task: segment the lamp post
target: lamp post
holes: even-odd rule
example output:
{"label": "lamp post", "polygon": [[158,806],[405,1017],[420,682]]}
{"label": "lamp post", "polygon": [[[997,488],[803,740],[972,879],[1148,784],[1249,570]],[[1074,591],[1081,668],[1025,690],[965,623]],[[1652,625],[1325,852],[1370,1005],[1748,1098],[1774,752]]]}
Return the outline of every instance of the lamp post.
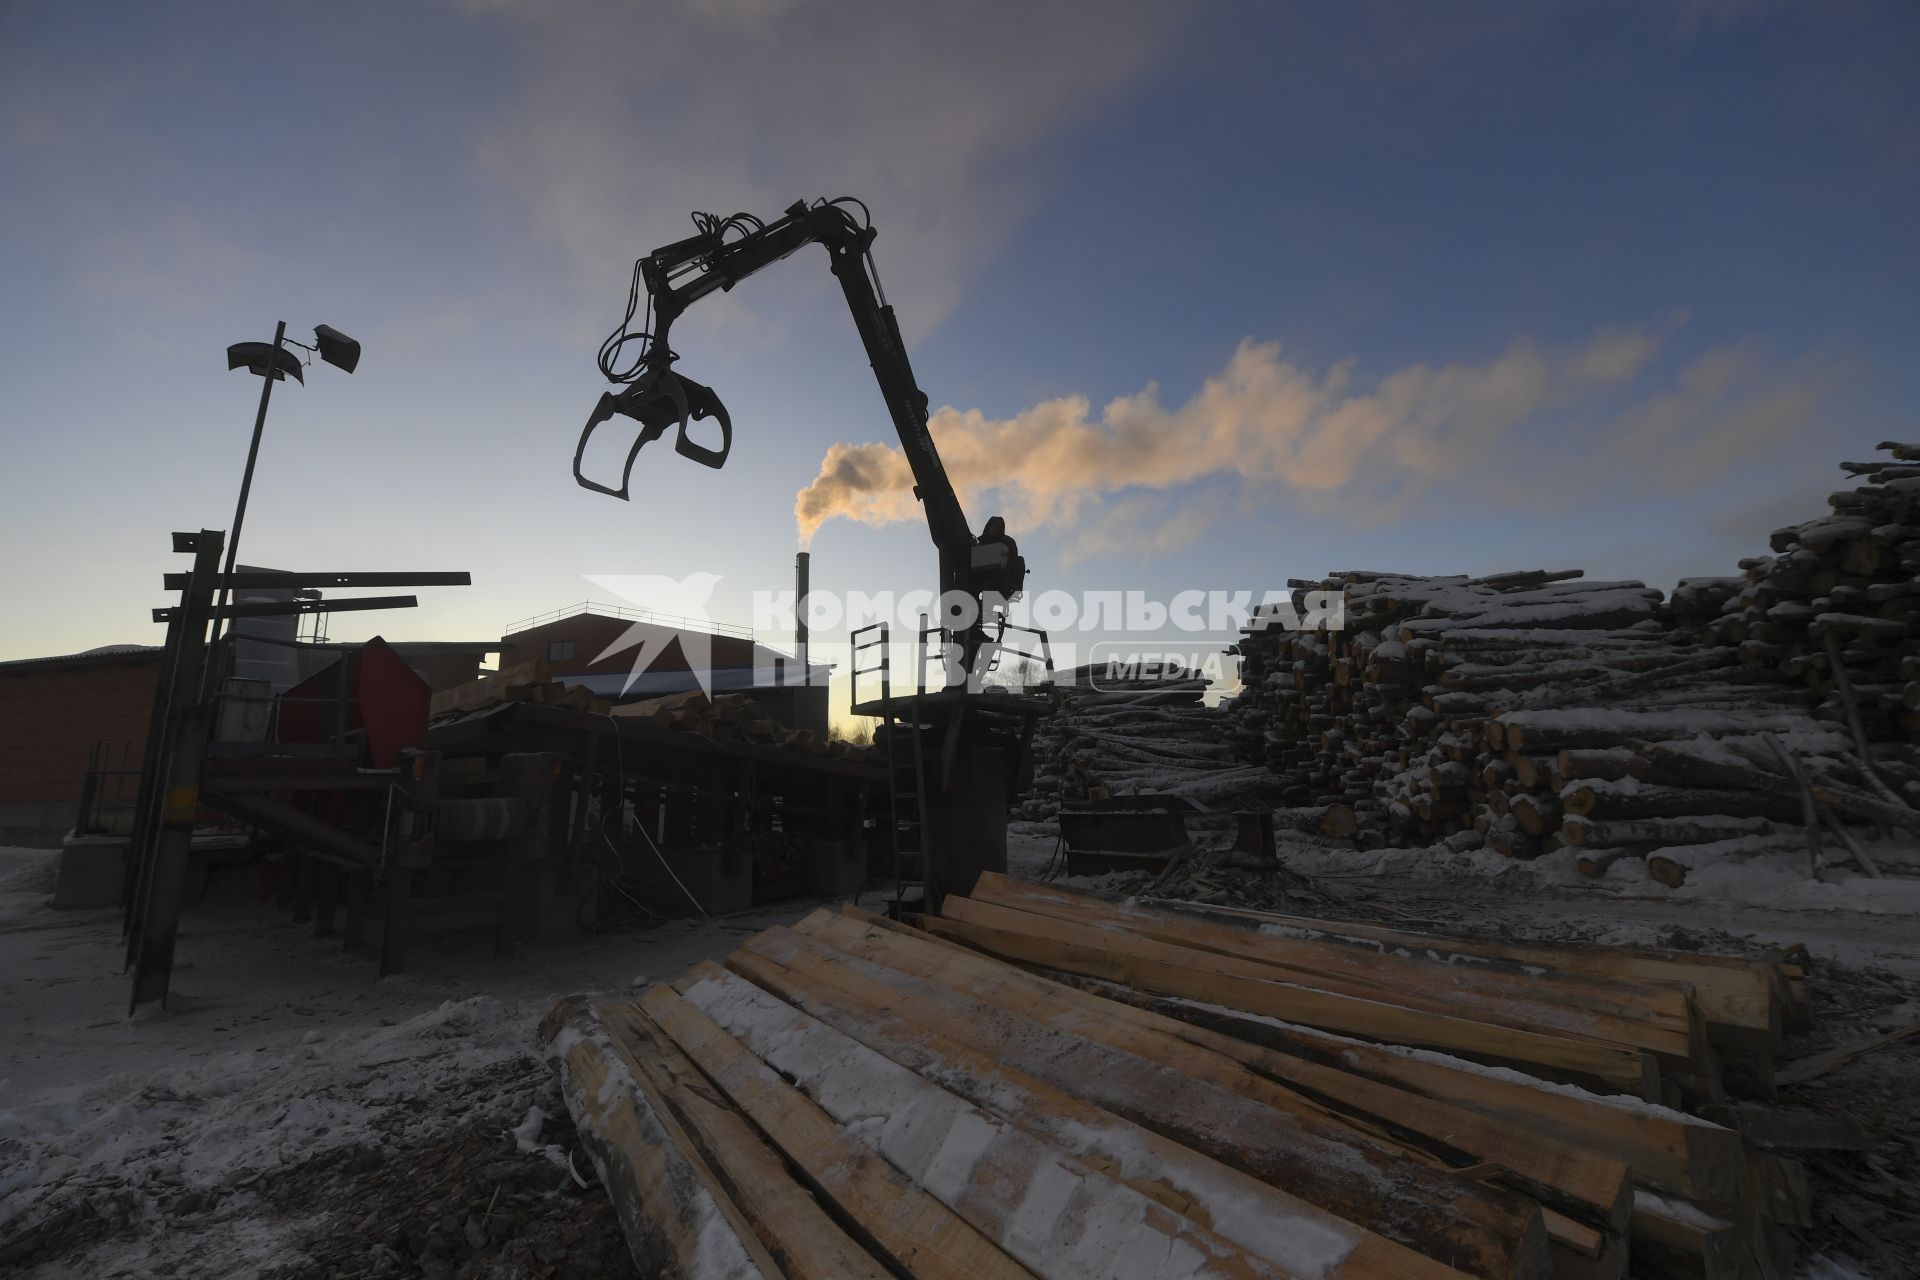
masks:
{"label": "lamp post", "polygon": [[[227,539],[226,558],[214,614],[215,649],[228,630],[221,615],[229,599],[229,584],[235,570],[239,542],[273,385],[290,375],[304,386],[303,364],[284,347],[289,344],[320,355],[322,360],[352,374],[360,358],[360,343],[328,325],[315,326],[315,343],[311,346],[286,337],[286,323],[278,322],[273,343],[243,342],[227,347],[228,370],[244,368],[264,379],[233,522]],[[209,693],[221,667],[217,660],[208,664]]]}

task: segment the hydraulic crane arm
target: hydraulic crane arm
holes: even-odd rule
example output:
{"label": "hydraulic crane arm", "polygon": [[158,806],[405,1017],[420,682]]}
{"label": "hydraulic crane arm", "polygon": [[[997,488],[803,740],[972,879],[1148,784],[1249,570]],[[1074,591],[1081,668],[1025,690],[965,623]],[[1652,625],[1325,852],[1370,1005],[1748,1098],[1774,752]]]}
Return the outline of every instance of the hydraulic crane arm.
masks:
{"label": "hydraulic crane arm", "polygon": [[[694,214],[698,234],[659,248],[638,261],[626,320],[601,350],[601,369],[611,381],[629,383],[625,390],[603,394],[580,437],[574,460],[574,477],[584,487],[626,499],[632,466],[641,447],[677,424],[676,451],[710,467],[722,466],[731,447],[731,422],[717,395],[671,369],[677,357],[667,342],[673,321],[696,301],[717,290],[726,291],[758,271],[812,243],[826,248],[913,476],[939,558],[941,590],[966,592],[985,613],[983,594],[1009,600],[1021,591],[1025,566],[997,516],[979,539],[973,534],[928,430],[928,400],[915,380],[894,313],[878,289],[869,250],[876,233],[870,224],[856,221],[843,201],[797,202],[772,224],[742,214],[723,220],[704,214]],[[594,430],[617,414],[639,421],[643,429],[628,453],[618,490],[591,480],[581,472],[582,457]],[[722,444],[714,450],[688,437],[688,422],[711,418],[720,426]],[[651,313],[641,332],[628,332],[643,284]],[[625,371],[615,366],[627,342],[642,343],[642,354]],[[964,664],[970,671],[977,642],[967,641]]]}

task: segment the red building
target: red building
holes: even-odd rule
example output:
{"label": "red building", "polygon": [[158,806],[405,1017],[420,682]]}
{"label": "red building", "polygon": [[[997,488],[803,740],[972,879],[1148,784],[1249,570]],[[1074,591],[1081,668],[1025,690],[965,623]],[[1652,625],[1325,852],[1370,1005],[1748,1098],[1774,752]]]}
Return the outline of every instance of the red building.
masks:
{"label": "red building", "polygon": [[160,648],[140,645],[108,645],[81,653],[0,663],[0,844],[55,848],[72,825],[92,750],[100,744],[110,751],[112,768],[139,769],[160,670]]}

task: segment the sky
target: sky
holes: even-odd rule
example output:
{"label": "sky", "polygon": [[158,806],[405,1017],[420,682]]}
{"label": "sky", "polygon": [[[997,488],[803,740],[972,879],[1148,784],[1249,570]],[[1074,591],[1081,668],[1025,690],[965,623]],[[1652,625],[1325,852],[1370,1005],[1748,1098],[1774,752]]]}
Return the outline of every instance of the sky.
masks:
{"label": "sky", "polygon": [[424,589],[413,612],[335,616],[335,638],[484,639],[527,617],[609,593],[592,578],[716,574],[711,616],[750,626],[753,593],[790,586],[794,550],[810,544],[816,591],[903,591],[932,585],[934,557],[865,358],[821,250],[809,249],[689,311],[673,331],[682,371],[720,393],[734,421],[734,451],[718,472],[652,445],[623,504],[575,485],[571,450],[604,384],[594,354],[621,317],[634,257],[691,232],[690,211],[775,213],[799,198],[856,195],[873,210],[875,263],[933,407],[935,435],[974,524],[1004,514],[1040,591],[1264,591],[1345,568],[1451,573],[1571,567],[1668,588],[1681,576],[1733,574],[1775,526],[1820,515],[1841,461],[1919,434],[1920,7],[1907,0],[1685,0],[912,3],[800,0],[163,4],[0,0],[0,660],[158,640],[170,530],[229,527],[261,383],[223,366],[226,345],[330,323],[364,344],[353,376],[318,363],[274,393],[242,541],[242,562],[310,570],[470,569],[473,587]]}

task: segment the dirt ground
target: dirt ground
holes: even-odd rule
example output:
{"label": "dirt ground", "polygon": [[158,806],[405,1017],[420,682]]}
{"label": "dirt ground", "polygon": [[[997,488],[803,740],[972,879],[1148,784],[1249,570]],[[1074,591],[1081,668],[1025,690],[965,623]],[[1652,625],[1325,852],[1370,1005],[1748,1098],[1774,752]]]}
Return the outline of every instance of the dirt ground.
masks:
{"label": "dirt ground", "polygon": [[[551,1071],[533,1052],[532,1027],[555,998],[574,991],[624,992],[731,949],[750,932],[802,916],[819,903],[802,901],[736,918],[633,926],[503,960],[457,938],[421,948],[414,973],[379,981],[371,957],[345,955],[233,885],[187,916],[171,1009],[127,1020],[116,912],[56,913],[46,909],[43,860],[15,852],[0,860],[0,1016],[20,1031],[0,1047],[0,1272],[40,1277],[250,1276],[260,1278],[633,1276],[615,1217],[575,1139]],[[1650,900],[1517,885],[1343,873],[1311,860],[1312,876],[1205,865],[1183,874],[1172,890],[1325,916],[1548,940],[1573,938],[1755,955],[1798,944],[1807,948],[1816,1025],[1787,1044],[1787,1060],[1920,1019],[1920,931],[1913,916]],[[1920,1218],[1912,1178],[1920,1158],[1920,1038],[1884,1048],[1783,1096],[1784,1103],[1847,1111],[1875,1136],[1875,1150],[1811,1161],[1817,1223],[1806,1235],[1804,1278],[1920,1275]],[[1031,837],[1014,841],[1015,873],[1041,875],[1052,846]],[[1144,882],[1111,876],[1075,885],[1116,893],[1143,891]]]}

